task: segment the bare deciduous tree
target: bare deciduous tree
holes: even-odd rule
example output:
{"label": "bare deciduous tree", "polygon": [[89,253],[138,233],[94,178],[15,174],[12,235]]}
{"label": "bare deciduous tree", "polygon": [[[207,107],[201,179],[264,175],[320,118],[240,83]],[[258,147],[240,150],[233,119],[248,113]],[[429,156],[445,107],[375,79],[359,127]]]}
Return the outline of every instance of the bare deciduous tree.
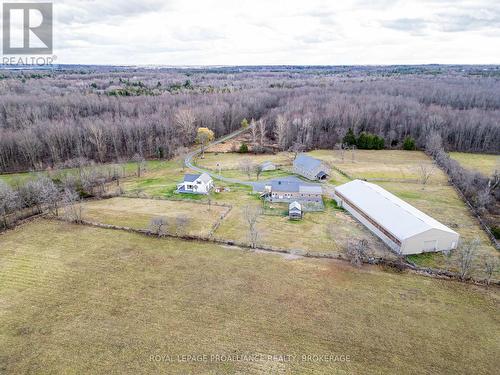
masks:
{"label": "bare deciduous tree", "polygon": [[245,158],[239,162],[239,169],[248,176],[248,179],[251,179],[251,176],[255,169],[254,163],[252,162],[250,158]]}
{"label": "bare deciduous tree", "polygon": [[258,127],[256,122],[253,118],[250,123],[252,139],[252,146],[256,147],[255,146],[257,143],[258,131]]}
{"label": "bare deciduous tree", "polygon": [[61,196],[60,192],[57,186],[53,182],[52,180],[46,177],[43,177],[39,179],[41,198],[42,204],[46,205],[46,206],[53,215],[58,216],[58,209]]}
{"label": "bare deciduous tree", "polygon": [[187,147],[181,146],[176,151],[176,155],[178,158],[179,165],[183,172],[185,169],[185,160],[189,152],[189,150]]}
{"label": "bare deciduous tree", "polygon": [[2,219],[2,226],[7,229],[8,225],[7,216],[18,208],[20,204],[18,194],[11,187],[1,180],[0,181],[0,216]]}
{"label": "bare deciduous tree", "polygon": [[262,147],[265,143],[265,142],[267,135],[266,123],[265,120],[261,119],[257,121],[257,123],[259,131],[259,142]]}
{"label": "bare deciduous tree", "polygon": [[169,223],[166,217],[162,216],[158,216],[160,217],[153,217],[150,221],[149,225],[149,229],[152,233],[157,235],[159,237],[167,233],[167,227]]}
{"label": "bare deciduous tree", "polygon": [[136,164],[137,176],[137,177],[141,178],[141,172],[145,169],[146,163],[146,162],[143,156],[137,153],[133,156],[132,161]]}
{"label": "bare deciduous tree", "polygon": [[256,178],[258,181],[259,179],[259,178],[263,171],[263,167],[262,164],[255,164],[254,167]]}
{"label": "bare deciduous tree", "polygon": [[487,256],[484,262],[484,272],[486,276],[486,283],[489,287],[493,274],[498,270],[499,266],[499,262],[498,258],[491,255],[490,255],[488,256]]}
{"label": "bare deciduous tree", "polygon": [[422,186],[422,189],[424,189],[434,172],[434,168],[432,165],[424,164],[420,164],[418,168],[419,178],[420,182]]}
{"label": "bare deciduous tree", "polygon": [[251,247],[254,248],[256,247],[259,240],[260,234],[258,230],[257,225],[258,218],[260,214],[260,208],[248,205],[243,208],[243,212],[244,218],[248,226],[248,236]]}
{"label": "bare deciduous tree", "polygon": [[460,279],[463,280],[467,279],[470,275],[473,269],[474,263],[476,256],[477,250],[480,245],[480,241],[478,238],[468,241],[463,241],[459,247],[457,251],[458,257],[458,264]]}
{"label": "bare deciduous tree", "polygon": [[358,267],[362,265],[364,259],[366,258],[368,249],[368,242],[364,238],[360,240],[348,241],[347,254],[348,258],[352,264]]}
{"label": "bare deciduous tree", "polygon": [[286,119],[283,115],[279,114],[276,119],[275,130],[275,135],[278,146],[283,151],[286,147],[286,137],[287,123]]}
{"label": "bare deciduous tree", "polygon": [[80,196],[75,190],[69,189],[65,189],[62,195],[62,202],[64,209],[64,218],[69,221],[78,223],[83,220],[83,207]]}
{"label": "bare deciduous tree", "polygon": [[177,235],[181,236],[186,234],[187,233],[187,229],[190,223],[190,218],[187,216],[181,214],[176,216],[176,231]]}
{"label": "bare deciduous tree", "polygon": [[436,155],[439,151],[443,149],[443,144],[441,136],[438,132],[434,131],[428,136],[425,146],[426,151],[430,154],[432,155]]}

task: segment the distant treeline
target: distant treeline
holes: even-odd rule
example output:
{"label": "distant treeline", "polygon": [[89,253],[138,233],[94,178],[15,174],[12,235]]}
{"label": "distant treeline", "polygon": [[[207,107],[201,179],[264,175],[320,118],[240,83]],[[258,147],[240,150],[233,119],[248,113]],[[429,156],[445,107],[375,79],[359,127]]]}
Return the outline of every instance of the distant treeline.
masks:
{"label": "distant treeline", "polygon": [[170,158],[179,148],[193,143],[197,127],[210,127],[218,137],[238,128],[243,118],[263,119],[267,137],[284,149],[300,146],[305,149],[338,147],[351,129],[356,139],[353,144],[360,148],[403,148],[404,139],[412,139],[414,148],[424,148],[429,134],[438,132],[446,150],[499,153],[500,149],[500,83],[496,76],[477,76],[471,74],[482,69],[469,70],[462,76],[456,68],[439,67],[437,75],[421,67],[414,67],[411,74],[400,74],[405,71],[402,67],[379,68],[375,70],[346,67],[328,70],[301,67],[283,69],[183,70],[163,69],[159,70],[131,69],[64,71],[47,73],[3,72],[0,88],[0,172],[36,169],[72,164],[72,160],[83,158],[100,162],[124,160],[138,154],[146,158]]}

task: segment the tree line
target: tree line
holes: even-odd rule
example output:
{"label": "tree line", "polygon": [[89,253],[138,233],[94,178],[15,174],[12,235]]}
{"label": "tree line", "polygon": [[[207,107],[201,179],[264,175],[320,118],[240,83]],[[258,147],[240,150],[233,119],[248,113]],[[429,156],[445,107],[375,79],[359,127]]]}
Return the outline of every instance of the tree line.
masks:
{"label": "tree line", "polygon": [[[245,71],[192,70],[187,72],[172,70],[65,71],[33,76],[10,73],[3,77],[0,87],[0,172],[41,169],[70,165],[80,158],[103,162],[127,160],[138,154],[144,158],[171,158],[179,148],[195,142],[197,128],[210,128],[217,137],[238,129],[243,118],[261,120],[259,130],[284,150],[299,146],[304,149],[331,148],[342,143],[350,128],[357,138],[356,143],[360,148],[402,148],[404,140],[410,137],[416,147],[424,150],[429,134],[438,132],[444,148],[448,150],[498,153],[500,146],[500,86],[495,78],[458,75],[456,70],[438,76],[420,75],[399,75],[377,70],[377,76],[369,70],[342,68],[341,73],[314,69],[278,70],[267,69]],[[105,95],[102,91],[117,84],[143,88],[166,87],[189,80],[190,84],[172,92],[163,90],[156,95],[118,96]]]}

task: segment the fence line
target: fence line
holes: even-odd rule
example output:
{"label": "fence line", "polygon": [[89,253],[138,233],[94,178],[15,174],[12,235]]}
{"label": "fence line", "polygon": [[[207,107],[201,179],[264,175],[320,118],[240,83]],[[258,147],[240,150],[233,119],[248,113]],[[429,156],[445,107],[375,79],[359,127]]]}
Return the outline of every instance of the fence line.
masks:
{"label": "fence line", "polygon": [[[173,233],[157,234],[149,230],[133,228],[83,220],[74,223],[98,228],[118,230],[145,235],[150,237],[167,238],[175,238],[188,241],[205,242],[234,246],[247,250],[260,251],[294,255],[307,258],[326,259],[334,259],[344,261],[351,261],[346,255],[338,253],[336,254],[311,252],[300,249],[287,249],[271,246],[262,245],[252,248],[249,244],[237,241],[223,239],[207,236],[188,235],[186,234],[181,235]],[[460,280],[460,275],[457,273],[438,269],[422,267],[416,265],[399,259],[393,260],[377,257],[368,257],[362,261],[367,264],[385,266],[400,270],[410,270],[425,276],[450,279],[455,280]],[[463,281],[474,284],[481,285],[486,284],[486,280],[470,277]],[[489,282],[492,285],[500,286],[500,280],[493,279]],[[58,217],[51,218],[60,221],[69,222],[65,218]]]}

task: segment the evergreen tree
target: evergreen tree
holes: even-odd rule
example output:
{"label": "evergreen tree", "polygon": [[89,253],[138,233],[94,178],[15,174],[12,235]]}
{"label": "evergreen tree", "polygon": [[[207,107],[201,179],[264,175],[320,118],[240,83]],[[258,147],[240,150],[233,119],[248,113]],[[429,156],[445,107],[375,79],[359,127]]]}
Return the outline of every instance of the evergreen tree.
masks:
{"label": "evergreen tree", "polygon": [[356,137],[352,129],[350,128],[349,128],[347,133],[344,137],[343,139],[343,143],[348,145],[350,146],[355,145],[357,144]]}

